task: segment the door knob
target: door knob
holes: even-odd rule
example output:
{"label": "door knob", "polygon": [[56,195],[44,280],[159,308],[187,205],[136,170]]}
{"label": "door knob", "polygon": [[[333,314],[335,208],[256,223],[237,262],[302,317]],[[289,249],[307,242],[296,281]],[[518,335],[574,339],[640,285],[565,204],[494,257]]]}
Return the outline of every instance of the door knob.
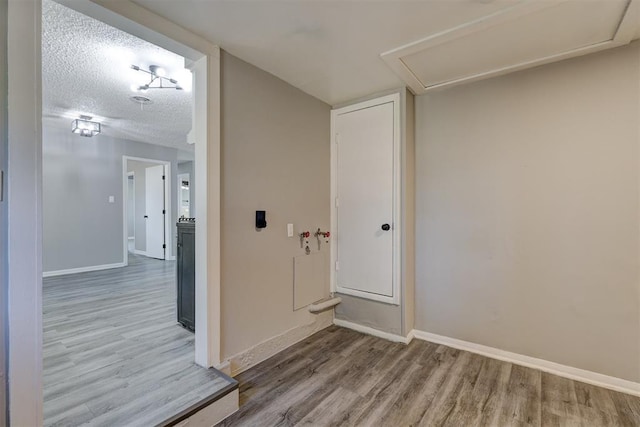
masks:
{"label": "door knob", "polygon": [[382,230],[386,231],[390,230],[390,225],[388,224],[384,224],[381,226]]}

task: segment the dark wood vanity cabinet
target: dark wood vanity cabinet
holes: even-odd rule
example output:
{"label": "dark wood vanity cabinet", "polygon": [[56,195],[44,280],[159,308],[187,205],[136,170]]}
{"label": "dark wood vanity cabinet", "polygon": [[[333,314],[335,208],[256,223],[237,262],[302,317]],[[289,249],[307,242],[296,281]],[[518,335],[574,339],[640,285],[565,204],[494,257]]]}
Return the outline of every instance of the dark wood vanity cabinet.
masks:
{"label": "dark wood vanity cabinet", "polygon": [[177,312],[177,320],[182,326],[191,331],[195,331],[195,221],[181,219],[177,224]]}

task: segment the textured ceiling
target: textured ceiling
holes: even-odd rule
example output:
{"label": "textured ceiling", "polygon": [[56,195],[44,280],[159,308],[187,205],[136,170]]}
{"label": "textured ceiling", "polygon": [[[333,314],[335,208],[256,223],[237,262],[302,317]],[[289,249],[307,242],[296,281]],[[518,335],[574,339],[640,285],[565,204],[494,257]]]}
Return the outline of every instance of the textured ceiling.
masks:
{"label": "textured ceiling", "polygon": [[[49,0],[43,0],[43,43],[42,48],[43,62],[43,120],[45,124],[71,129],[71,121],[81,114],[92,116],[102,124],[102,131],[104,135],[167,146],[191,151],[193,147],[186,143],[186,135],[191,129],[191,75],[184,67],[184,61],[182,57]],[[130,85],[143,83],[147,76],[131,69],[132,64],[147,68],[151,64],[161,66],[187,90],[150,90],[145,93],[134,93]],[[130,96],[139,94],[150,98],[153,103],[141,109],[140,105],[130,101]]]}

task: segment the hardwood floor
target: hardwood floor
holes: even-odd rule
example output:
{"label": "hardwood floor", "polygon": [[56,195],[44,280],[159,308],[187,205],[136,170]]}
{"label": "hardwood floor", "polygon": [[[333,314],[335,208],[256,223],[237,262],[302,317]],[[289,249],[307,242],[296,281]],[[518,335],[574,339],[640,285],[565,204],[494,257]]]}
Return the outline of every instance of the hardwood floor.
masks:
{"label": "hardwood floor", "polygon": [[230,380],[214,371],[202,368],[194,364],[194,335],[178,325],[176,319],[175,262],[155,260],[130,254],[129,266],[124,268],[46,278],[43,285],[44,363],[44,419],[47,426],[71,426],[85,424],[99,426],[154,425],[163,421],[210,395],[229,386]]}
{"label": "hardwood floor", "polygon": [[337,327],[330,327],[297,344],[238,376],[240,384],[240,410],[219,426],[264,426],[287,425],[339,426],[568,426],[640,425],[640,398],[634,397],[447,347],[417,340],[406,346]]}

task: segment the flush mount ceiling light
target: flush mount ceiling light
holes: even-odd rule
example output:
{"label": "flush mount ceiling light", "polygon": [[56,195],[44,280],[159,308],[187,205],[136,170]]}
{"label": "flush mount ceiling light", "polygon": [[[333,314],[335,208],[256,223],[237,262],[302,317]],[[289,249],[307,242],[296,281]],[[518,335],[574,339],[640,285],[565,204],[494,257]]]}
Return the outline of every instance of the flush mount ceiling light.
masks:
{"label": "flush mount ceiling light", "polygon": [[167,77],[164,69],[156,65],[150,65],[148,71],[136,65],[132,65],[130,69],[148,74],[150,79],[148,83],[138,86],[133,84],[132,89],[136,91],[146,91],[150,89],[166,89],[183,90],[183,88],[179,85],[177,80]]}
{"label": "flush mount ceiling light", "polygon": [[73,120],[72,125],[72,132],[84,137],[93,137],[101,132],[101,125],[97,122],[91,121],[92,117],[91,116],[81,115],[79,119]]}
{"label": "flush mount ceiling light", "polygon": [[151,104],[154,102],[149,98],[144,96],[136,95],[135,95],[130,97],[130,100],[141,105],[146,105]]}
{"label": "flush mount ceiling light", "polygon": [[128,98],[133,102],[139,104],[140,106],[141,111],[145,110],[144,109],[144,106],[147,105],[152,104],[153,102],[150,98],[143,96],[139,95],[135,95]]}

